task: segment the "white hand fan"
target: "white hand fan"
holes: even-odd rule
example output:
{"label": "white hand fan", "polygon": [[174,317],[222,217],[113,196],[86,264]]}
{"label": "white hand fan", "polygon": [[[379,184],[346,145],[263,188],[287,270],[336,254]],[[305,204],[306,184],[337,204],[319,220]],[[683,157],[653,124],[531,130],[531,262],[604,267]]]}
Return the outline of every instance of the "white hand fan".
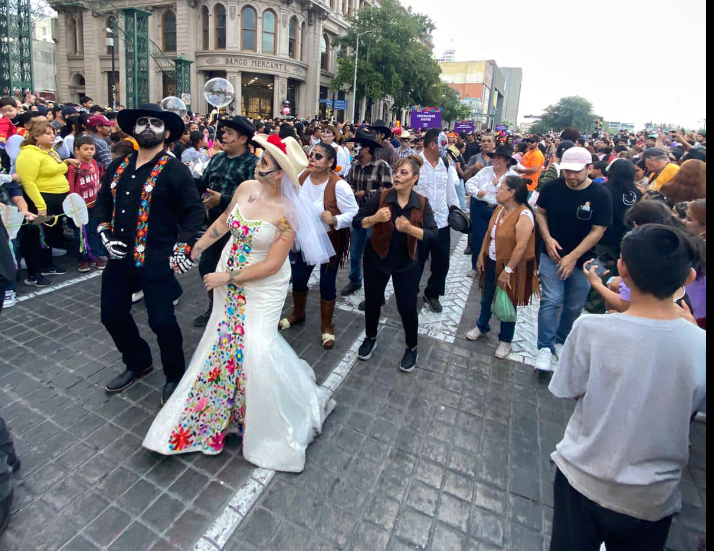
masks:
{"label": "white hand fan", "polygon": [[63,209],[68,218],[72,219],[76,226],[79,227],[86,225],[89,221],[88,211],[85,200],[78,194],[74,193],[67,196],[67,197],[63,202]]}
{"label": "white hand fan", "polygon": [[5,205],[4,208],[0,206],[0,216],[2,217],[2,221],[6,229],[11,240],[15,239],[17,236],[20,228],[24,221],[24,215],[13,205]]}

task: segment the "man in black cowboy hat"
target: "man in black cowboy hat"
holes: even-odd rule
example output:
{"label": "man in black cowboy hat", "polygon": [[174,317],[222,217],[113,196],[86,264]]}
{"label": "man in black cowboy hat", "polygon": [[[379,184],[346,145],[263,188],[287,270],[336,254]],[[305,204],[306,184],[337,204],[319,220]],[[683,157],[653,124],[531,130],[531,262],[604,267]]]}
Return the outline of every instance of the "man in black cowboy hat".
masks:
{"label": "man in black cowboy hat", "polygon": [[[380,192],[383,188],[392,188],[392,171],[390,166],[387,162],[376,158],[376,153],[384,148],[377,140],[375,135],[365,130],[358,130],[354,137],[346,141],[355,143],[353,151],[354,160],[349,174],[346,179],[354,191],[358,204],[363,206],[369,196]],[[349,283],[341,292],[341,296],[349,296],[360,290],[362,286],[362,259],[367,241],[371,235],[371,230],[351,228],[350,258],[351,266]]]}
{"label": "man in black cowboy hat", "polygon": [[118,125],[135,138],[139,146],[138,152],[112,162],[106,171],[96,205],[100,223],[98,231],[111,260],[102,276],[101,319],[122,355],[127,370],[107,384],[106,392],[120,393],[153,369],[151,349],[140,333],[131,313],[131,296],[137,287],[143,289],[150,327],[157,336],[164,371],[167,380],[162,397],[163,404],[174,391],[185,370],[182,333],[174,314],[174,301],[177,295],[175,273],[185,273],[191,268],[190,253],[203,221],[204,211],[195,184],[187,167],[165,152],[165,143],[177,141],[184,130],[184,123],[178,115],[164,111],[156,104],[145,104],[138,109],[124,110],[118,114]]}
{"label": "man in black cowboy hat", "polygon": [[377,143],[382,147],[373,153],[376,159],[385,161],[392,167],[396,166],[400,159],[398,154],[395,148],[390,141],[393,135],[391,130],[384,121],[378,120],[375,124],[368,127],[369,131],[375,135]]}
{"label": "man in black cowboy hat", "polygon": [[[219,121],[218,126],[219,141],[222,145],[222,152],[214,156],[205,170],[199,188],[205,190],[203,205],[208,211],[209,227],[223,214],[228,207],[238,186],[245,181],[254,179],[258,158],[247,149],[255,134],[255,128],[246,117],[236,116],[232,118]],[[230,232],[202,254],[199,267],[201,277],[215,272],[222,252],[230,237]],[[213,304],[213,291],[209,293],[209,306],[207,311],[194,320],[195,327],[206,327],[211,316]]]}

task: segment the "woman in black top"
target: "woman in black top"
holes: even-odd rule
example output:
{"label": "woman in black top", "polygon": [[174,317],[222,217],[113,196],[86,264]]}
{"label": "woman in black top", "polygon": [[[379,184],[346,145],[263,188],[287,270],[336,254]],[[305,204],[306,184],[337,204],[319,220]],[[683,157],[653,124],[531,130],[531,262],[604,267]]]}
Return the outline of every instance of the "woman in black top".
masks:
{"label": "woman in black top", "polygon": [[420,170],[423,163],[422,158],[413,156],[401,160],[396,166],[393,176],[393,189],[385,190],[369,199],[354,219],[353,226],[358,229],[373,229],[365,250],[364,263],[366,307],[366,338],[358,353],[359,358],[364,361],[370,359],[375,349],[380,313],[385,300],[384,293],[390,277],[393,281],[398,308],[405,329],[407,349],[401,363],[400,370],[409,373],[415,369],[417,360],[418,324],[417,302],[420,274],[416,242],[436,239],[438,230],[431,207],[427,199],[413,191],[413,187],[418,183]]}

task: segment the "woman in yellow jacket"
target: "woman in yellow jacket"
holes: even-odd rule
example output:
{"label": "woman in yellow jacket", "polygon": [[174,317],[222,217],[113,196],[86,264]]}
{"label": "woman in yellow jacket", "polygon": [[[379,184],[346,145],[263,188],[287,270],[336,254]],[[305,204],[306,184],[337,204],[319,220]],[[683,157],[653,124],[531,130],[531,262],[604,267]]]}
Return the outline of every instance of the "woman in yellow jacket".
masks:
{"label": "woman in yellow jacket", "polygon": [[[78,162],[70,158],[64,163],[52,148],[55,140],[55,131],[49,122],[42,120],[33,122],[26,135],[16,162],[16,171],[19,176],[30,211],[41,216],[46,215],[50,217],[63,214],[62,204],[69,191],[69,186],[66,176],[69,164],[73,165]],[[40,226],[25,226],[21,242],[21,249],[28,268],[28,278],[24,281],[27,286],[46,287],[53,283],[45,277],[49,275],[59,275],[67,273],[52,264],[52,244],[61,240],[62,232],[61,219],[55,219],[56,223],[52,226],[41,226],[46,240],[43,244]]]}

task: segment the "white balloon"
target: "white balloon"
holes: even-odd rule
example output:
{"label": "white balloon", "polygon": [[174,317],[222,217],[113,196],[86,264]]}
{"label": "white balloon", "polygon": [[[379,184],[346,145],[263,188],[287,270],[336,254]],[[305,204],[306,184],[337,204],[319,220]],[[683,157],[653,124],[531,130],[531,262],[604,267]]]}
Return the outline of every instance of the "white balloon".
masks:
{"label": "white balloon", "polygon": [[183,118],[187,115],[188,111],[186,104],[179,98],[174,96],[168,96],[161,101],[160,105],[162,110],[174,113],[178,115]]}
{"label": "white balloon", "polygon": [[228,80],[221,78],[214,78],[205,83],[204,90],[204,97],[209,104],[219,108],[227,106],[235,99],[235,91],[233,86]]}

